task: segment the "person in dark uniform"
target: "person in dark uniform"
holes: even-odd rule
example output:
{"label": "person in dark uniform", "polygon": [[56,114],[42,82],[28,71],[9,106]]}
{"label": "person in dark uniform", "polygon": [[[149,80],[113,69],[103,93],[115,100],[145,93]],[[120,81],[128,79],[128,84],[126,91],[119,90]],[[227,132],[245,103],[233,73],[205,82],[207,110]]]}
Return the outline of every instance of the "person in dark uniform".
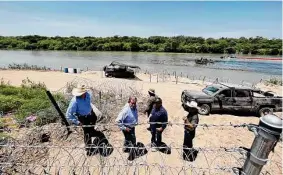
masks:
{"label": "person in dark uniform", "polygon": [[[162,134],[164,130],[167,126],[168,119],[168,115],[166,110],[162,105],[162,101],[160,97],[156,98],[154,107],[153,108],[149,117],[149,121],[154,123],[149,124],[151,125],[150,126],[152,136],[151,141],[151,145],[152,147],[158,147],[161,145],[162,141]],[[153,122],[159,122],[163,124],[156,124]],[[152,151],[158,151],[154,148],[153,148]]]}
{"label": "person in dark uniform", "polygon": [[193,140],[195,136],[196,132],[195,130],[196,130],[197,125],[199,122],[198,112],[199,108],[197,105],[198,104],[194,101],[192,101],[186,105],[190,106],[189,107],[189,111],[188,115],[183,118],[184,122],[184,133],[183,152],[183,159],[192,161],[195,159],[197,152],[196,150],[186,148],[193,148]]}
{"label": "person in dark uniform", "polygon": [[[151,88],[151,89],[148,90],[149,96],[148,100],[147,101],[145,109],[143,113],[144,113],[145,115],[146,113],[148,118],[153,108],[153,106],[157,97],[155,93],[155,90]],[[149,126],[147,129],[149,131],[151,131]]]}

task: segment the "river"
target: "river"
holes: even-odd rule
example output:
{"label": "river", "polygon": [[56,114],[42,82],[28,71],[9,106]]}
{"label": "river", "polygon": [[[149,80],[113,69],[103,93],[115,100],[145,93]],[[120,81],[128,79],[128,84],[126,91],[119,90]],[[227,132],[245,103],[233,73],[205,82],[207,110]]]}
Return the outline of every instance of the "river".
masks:
{"label": "river", "polygon": [[[243,81],[251,83],[255,83],[263,79],[269,79],[273,77],[281,78],[282,74],[282,61],[270,61],[248,60],[241,59],[221,60],[219,54],[200,54],[178,53],[145,53],[123,52],[87,52],[65,51],[12,51],[0,50],[0,67],[6,67],[10,64],[14,63],[21,64],[26,63],[32,65],[46,66],[55,69],[59,69],[60,66],[84,69],[87,67],[91,70],[101,70],[103,66],[110,64],[113,61],[118,61],[124,63],[134,64],[139,66],[144,70],[155,72],[161,72],[165,70],[169,72],[177,71],[178,75],[182,72],[183,75],[191,77],[205,77],[208,79],[214,79],[218,78],[224,80],[228,80],[232,83],[239,83]],[[196,65],[193,59],[202,57],[220,61],[213,64],[203,65]]]}

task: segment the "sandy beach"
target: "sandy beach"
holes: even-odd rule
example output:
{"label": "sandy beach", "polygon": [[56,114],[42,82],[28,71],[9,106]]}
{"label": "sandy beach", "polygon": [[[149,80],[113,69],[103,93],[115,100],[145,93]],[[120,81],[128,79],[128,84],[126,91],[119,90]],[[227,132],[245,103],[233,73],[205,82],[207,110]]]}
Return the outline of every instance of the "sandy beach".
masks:
{"label": "sandy beach", "polygon": [[[49,90],[53,91],[57,91],[66,85],[66,83],[75,79],[79,79],[96,84],[100,84],[105,83],[114,86],[122,86],[122,84],[127,84],[139,90],[146,95],[149,88],[154,88],[156,92],[163,100],[163,104],[168,112],[169,117],[169,121],[182,123],[182,118],[186,113],[181,106],[181,92],[186,89],[191,90],[200,90],[208,83],[200,81],[190,81],[183,77],[180,81],[189,83],[180,83],[176,84],[173,77],[166,77],[166,80],[157,82],[156,76],[153,76],[150,83],[148,74],[138,74],[137,77],[141,80],[128,80],[113,78],[104,78],[102,72],[84,72],[80,74],[70,74],[59,72],[23,71],[8,70],[0,70],[0,77],[9,82],[13,85],[18,86],[22,83],[22,80],[28,77],[31,81],[44,82]],[[255,135],[246,128],[238,128],[228,127],[224,128],[212,127],[207,128],[197,128],[196,135],[194,142],[195,147],[215,148],[226,147],[245,147],[250,148]],[[239,162],[226,152],[223,153],[201,154],[194,163],[187,163],[198,167],[206,167],[229,166],[239,166]],[[251,116],[237,116],[230,114],[211,114],[208,116],[200,116],[200,124],[214,124],[218,125],[223,124],[238,124],[249,123],[258,124],[260,118]],[[145,156],[137,159],[137,161],[146,160],[147,163],[161,163],[168,166],[176,167],[185,165],[181,159],[179,151],[172,149],[172,155],[167,155],[154,152],[150,152]],[[163,141],[168,145],[179,147],[182,145],[184,132],[183,127],[178,125],[173,125],[167,127],[163,135]],[[141,125],[136,128],[136,132],[137,140],[147,145],[149,144],[151,135],[146,129],[147,125]],[[282,162],[282,143],[278,143],[274,153],[270,153],[270,157],[276,162]],[[263,169],[272,173],[270,174],[280,174],[282,167],[271,161]],[[282,86],[266,86],[262,84],[256,85],[263,90],[271,90],[282,96]],[[122,143],[123,137],[121,132],[113,132],[109,139],[116,143],[119,139]],[[139,114],[140,121],[146,121],[146,115]],[[282,117],[282,113],[275,113],[279,116]],[[229,164],[234,162],[234,165]],[[114,155],[119,153],[113,153]]]}

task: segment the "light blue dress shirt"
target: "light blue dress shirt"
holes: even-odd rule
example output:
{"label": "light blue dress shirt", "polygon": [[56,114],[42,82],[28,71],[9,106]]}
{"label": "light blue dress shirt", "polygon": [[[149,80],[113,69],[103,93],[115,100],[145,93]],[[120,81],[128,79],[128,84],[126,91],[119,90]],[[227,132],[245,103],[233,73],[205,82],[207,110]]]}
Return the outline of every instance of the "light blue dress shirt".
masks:
{"label": "light blue dress shirt", "polygon": [[86,95],[86,97],[84,99],[79,97],[74,96],[71,100],[67,110],[66,115],[67,119],[73,123],[74,124],[78,125],[80,123],[75,115],[76,114],[82,115],[86,115],[90,114],[92,109],[91,104],[91,94],[87,92]]}
{"label": "light blue dress shirt", "polygon": [[135,126],[138,122],[138,113],[137,108],[133,109],[130,107],[128,103],[123,107],[123,108],[121,112],[119,114],[115,121],[117,122],[119,127],[121,130],[125,130],[127,126],[131,128]]}

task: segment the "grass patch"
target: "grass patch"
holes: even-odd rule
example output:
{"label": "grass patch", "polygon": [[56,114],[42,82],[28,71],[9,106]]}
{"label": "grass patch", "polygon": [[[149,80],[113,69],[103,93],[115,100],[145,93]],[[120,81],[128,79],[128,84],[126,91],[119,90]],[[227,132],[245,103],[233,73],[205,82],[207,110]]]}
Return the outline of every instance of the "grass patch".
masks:
{"label": "grass patch", "polygon": [[271,79],[265,81],[265,84],[268,85],[277,85],[282,86],[283,84],[282,80],[280,79],[275,78],[271,78]]}
{"label": "grass patch", "polygon": [[25,63],[24,64],[20,64],[12,63],[14,64],[9,64],[8,67],[8,69],[24,70],[42,70],[47,71],[45,70],[50,70],[52,69],[44,66],[30,65],[29,65]]}
{"label": "grass patch", "polygon": [[[38,119],[37,125],[43,125],[49,123],[54,122],[59,119],[57,112],[52,105],[46,93],[46,88],[45,84],[41,83],[37,83],[32,81],[28,79],[23,80],[21,87],[15,87],[8,84],[2,82],[0,85],[0,110],[5,114],[10,112],[14,113],[15,119],[20,122],[25,120],[25,118],[31,115],[37,115]],[[67,102],[63,94],[55,94],[54,97],[57,102],[61,105],[59,106],[66,108]]]}

